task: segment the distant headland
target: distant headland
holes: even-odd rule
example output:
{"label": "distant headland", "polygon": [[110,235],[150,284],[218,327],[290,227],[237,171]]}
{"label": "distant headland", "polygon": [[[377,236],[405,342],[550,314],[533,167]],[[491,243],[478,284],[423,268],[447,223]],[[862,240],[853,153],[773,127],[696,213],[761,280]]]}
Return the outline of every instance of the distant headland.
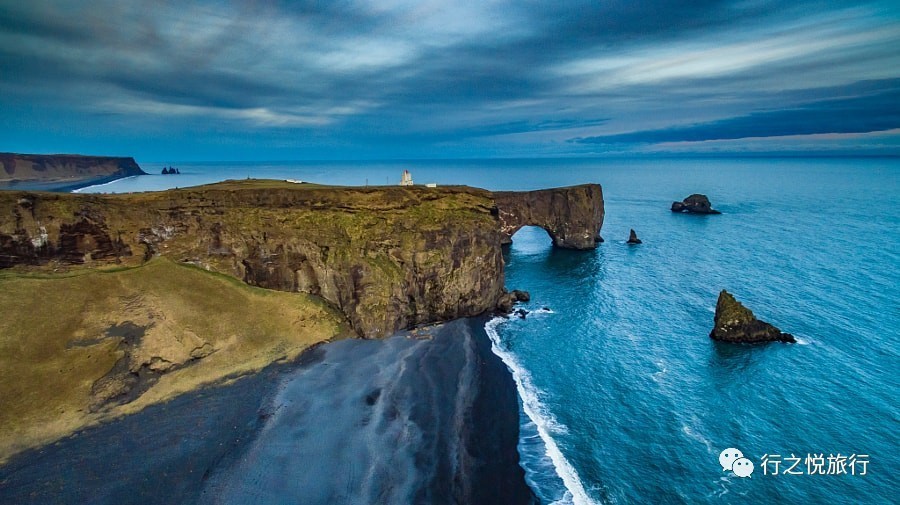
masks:
{"label": "distant headland", "polygon": [[146,174],[132,157],[87,156],[83,155],[63,154],[42,155],[34,154],[0,153],[0,163],[3,167],[0,171],[0,189],[16,189],[39,190],[65,192],[91,185],[109,182],[120,178]]}

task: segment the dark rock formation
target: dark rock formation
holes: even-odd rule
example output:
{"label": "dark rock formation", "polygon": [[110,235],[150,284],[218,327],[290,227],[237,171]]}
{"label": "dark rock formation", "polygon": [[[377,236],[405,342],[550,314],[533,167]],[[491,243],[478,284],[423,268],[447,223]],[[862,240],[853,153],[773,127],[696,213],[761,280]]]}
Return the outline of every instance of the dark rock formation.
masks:
{"label": "dark rock formation", "polygon": [[501,296],[497,304],[497,310],[503,314],[507,314],[511,312],[515,303],[520,302],[526,302],[530,301],[530,295],[527,291],[513,290],[510,292],[504,292]]}
{"label": "dark rock formation", "polygon": [[601,186],[596,184],[586,184],[577,186],[522,192],[495,192],[494,196],[501,224],[502,242],[506,244],[512,243],[512,235],[524,226],[538,226],[546,230],[557,247],[575,249],[592,249],[602,240],[598,235],[604,219],[604,206]]}
{"label": "dark rock formation", "polygon": [[719,211],[712,209],[710,202],[706,195],[698,194],[692,194],[681,202],[673,202],[671,208],[671,212],[681,212],[701,214],[720,214]]}
{"label": "dark rock formation", "polygon": [[[437,188],[396,187],[338,188],[270,181],[233,181],[187,189],[125,195],[97,195],[0,192],[0,268],[19,267],[59,269],[115,263],[133,266],[159,255],[233,276],[249,284],[276,290],[303,292],[320,296],[341,310],[360,335],[379,338],[404,328],[478,314],[498,308],[508,313],[514,302],[528,300],[522,292],[505,293],[501,240],[509,230],[497,215],[497,207],[504,208],[508,220],[529,221],[509,213],[518,208],[535,216],[541,202],[549,207],[539,209],[545,223],[558,222],[558,239],[569,246],[592,245],[603,214],[599,185],[520,193],[504,193],[498,205],[490,192],[473,188],[448,186]],[[551,218],[554,207],[562,211],[562,218]],[[528,203],[523,207],[505,206],[515,201]],[[574,239],[590,236],[590,243]]]}
{"label": "dark rock formation", "polygon": [[111,233],[105,224],[102,214],[95,213],[86,207],[75,212],[71,221],[56,223],[52,242],[48,230],[39,220],[35,209],[38,199],[34,194],[23,194],[12,211],[16,223],[6,234],[0,226],[0,268],[7,268],[18,265],[43,265],[54,259],[66,264],[82,264],[86,262],[110,260],[117,263],[124,257],[132,255],[131,248],[123,242],[121,235]]}
{"label": "dark rock formation", "polygon": [[777,341],[792,343],[796,342],[795,338],[790,334],[782,332],[770,324],[757,319],[751,311],[745,307],[726,291],[722,290],[718,298],[714,320],[715,324],[710,336],[714,340],[737,343],[757,343]]}
{"label": "dark rock formation", "polygon": [[122,177],[145,174],[132,157],[113,157],[66,155],[40,155],[5,153],[0,153],[0,163],[4,169],[0,171],[0,182],[9,181],[24,181],[70,179],[113,176]]}
{"label": "dark rock formation", "polygon": [[530,293],[526,291],[520,290],[514,290],[511,292],[515,298],[519,302],[530,302]]}
{"label": "dark rock formation", "polygon": [[630,232],[629,237],[627,241],[628,244],[641,244],[642,242],[637,236],[635,230],[631,229]]}

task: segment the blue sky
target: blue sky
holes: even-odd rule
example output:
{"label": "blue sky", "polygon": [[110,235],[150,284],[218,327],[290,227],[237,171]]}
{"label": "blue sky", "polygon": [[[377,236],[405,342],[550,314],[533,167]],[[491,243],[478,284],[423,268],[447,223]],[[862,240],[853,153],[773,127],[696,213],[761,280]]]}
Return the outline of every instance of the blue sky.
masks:
{"label": "blue sky", "polygon": [[129,155],[143,161],[439,158],[710,154],[900,154],[900,2],[772,2],[760,0],[639,2],[632,0],[560,1],[351,1],[311,2],[282,0],[208,1],[96,1],[0,0],[0,151]]}

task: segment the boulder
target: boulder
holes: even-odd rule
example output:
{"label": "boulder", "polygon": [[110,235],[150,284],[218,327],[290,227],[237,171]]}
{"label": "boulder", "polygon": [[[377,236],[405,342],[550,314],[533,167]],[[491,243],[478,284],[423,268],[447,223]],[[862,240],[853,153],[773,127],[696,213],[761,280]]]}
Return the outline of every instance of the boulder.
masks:
{"label": "boulder", "polygon": [[671,212],[682,212],[700,214],[720,214],[719,211],[712,209],[709,199],[706,195],[698,194],[692,194],[681,202],[673,202],[671,208]]}
{"label": "boulder", "polygon": [[515,299],[513,295],[509,293],[501,294],[497,302],[496,307],[497,312],[504,314],[508,314],[512,312],[515,303]]}
{"label": "boulder", "polygon": [[785,333],[768,323],[758,320],[751,311],[745,307],[730,294],[726,290],[722,290],[719,295],[714,318],[714,327],[710,334],[710,338],[720,341],[736,343],[760,343],[776,341],[790,343],[797,342],[791,334]]}
{"label": "boulder", "polygon": [[629,238],[627,241],[628,244],[641,244],[642,242],[637,236],[635,231],[631,228]]}
{"label": "boulder", "polygon": [[515,297],[516,302],[530,302],[530,293],[526,291],[520,290],[514,290],[510,293]]}
{"label": "boulder", "polygon": [[518,302],[528,302],[530,299],[530,295],[527,291],[517,290],[501,294],[496,306],[497,311],[503,314],[508,314],[512,312],[514,304]]}

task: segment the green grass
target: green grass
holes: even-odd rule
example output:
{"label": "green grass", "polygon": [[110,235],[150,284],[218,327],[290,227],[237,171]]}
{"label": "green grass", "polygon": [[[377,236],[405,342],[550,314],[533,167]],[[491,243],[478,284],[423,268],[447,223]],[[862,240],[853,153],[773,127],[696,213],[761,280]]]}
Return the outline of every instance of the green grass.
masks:
{"label": "green grass", "polygon": [[[226,377],[257,370],[277,360],[295,357],[312,344],[353,335],[343,316],[319,298],[303,294],[272,291],[249,286],[236,279],[160,258],[139,267],[101,271],[83,269],[56,275],[44,273],[12,274],[5,271],[0,278],[0,307],[4,307],[0,325],[0,449],[0,461],[25,448],[43,444],[103,419],[125,414]],[[134,355],[141,357],[161,356],[172,362],[185,359],[191,349],[207,342],[215,350],[212,354],[168,373],[136,400],[103,413],[89,413],[92,384],[107,373],[122,355],[118,348],[119,339],[104,336],[108,327],[127,321],[149,328]]]}

